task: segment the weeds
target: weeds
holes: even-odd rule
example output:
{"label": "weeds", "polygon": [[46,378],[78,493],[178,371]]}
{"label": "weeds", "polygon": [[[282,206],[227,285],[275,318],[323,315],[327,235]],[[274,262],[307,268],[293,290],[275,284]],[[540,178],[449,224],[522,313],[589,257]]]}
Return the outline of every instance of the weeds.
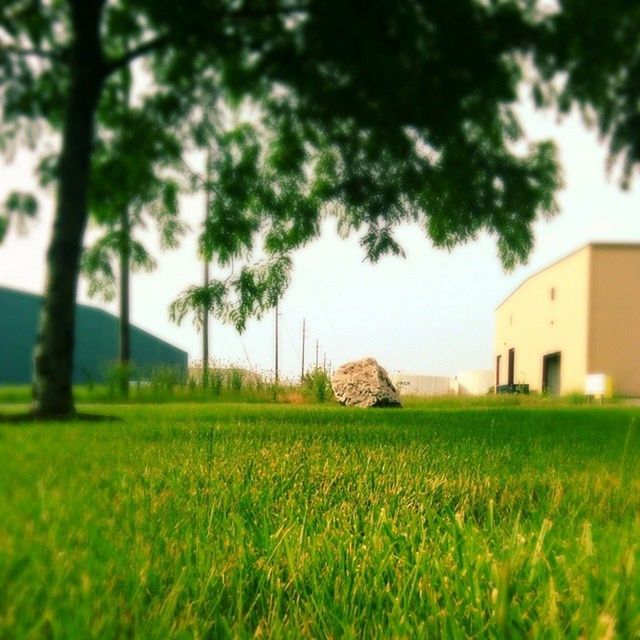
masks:
{"label": "weeds", "polygon": [[303,388],[305,397],[310,401],[314,402],[323,403],[333,398],[333,394],[330,379],[327,373],[321,368],[318,368],[306,374],[303,380]]}

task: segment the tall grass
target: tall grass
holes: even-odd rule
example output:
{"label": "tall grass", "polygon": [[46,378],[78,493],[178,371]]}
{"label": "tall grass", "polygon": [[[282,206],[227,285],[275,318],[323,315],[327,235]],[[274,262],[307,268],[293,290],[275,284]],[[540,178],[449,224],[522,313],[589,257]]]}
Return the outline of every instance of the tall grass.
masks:
{"label": "tall grass", "polygon": [[254,637],[633,638],[640,634],[640,575],[638,571],[640,528],[640,436],[632,421],[637,412],[623,409],[483,407],[457,410],[416,407],[393,412],[305,406],[185,405],[106,407],[125,419],[120,423],[0,427],[0,637],[100,637]]}
{"label": "tall grass", "polygon": [[316,368],[305,375],[302,382],[302,388],[305,398],[313,402],[323,403],[334,399],[330,377],[322,368]]}

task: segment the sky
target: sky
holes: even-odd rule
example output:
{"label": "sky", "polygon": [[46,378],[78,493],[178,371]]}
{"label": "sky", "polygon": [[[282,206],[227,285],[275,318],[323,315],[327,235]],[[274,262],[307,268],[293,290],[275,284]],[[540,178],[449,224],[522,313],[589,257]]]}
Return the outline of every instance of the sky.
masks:
{"label": "sky", "polygon": [[[525,103],[518,110],[530,140],[554,139],[559,149],[565,185],[558,195],[559,215],[535,224],[535,247],[527,263],[505,274],[497,256],[495,239],[485,235],[450,252],[434,248],[418,227],[402,227],[397,234],[407,254],[406,259],[387,257],[374,265],[365,262],[357,238],[338,239],[333,221],[326,222],[321,238],[295,254],[293,280],[280,306],[280,374],[293,379],[300,375],[302,321],[307,319],[306,364],[315,365],[317,344],[319,365],[325,359],[334,368],[345,362],[364,357],[375,357],[388,371],[435,375],[455,375],[462,371],[493,368],[494,308],[524,279],[555,260],[592,241],[640,242],[640,191],[622,192],[615,178],[607,178],[605,170],[606,150],[594,131],[586,129],[577,113],[558,121],[554,114],[535,111]],[[160,265],[155,272],[133,275],[131,317],[134,324],[186,350],[191,360],[199,359],[202,339],[188,319],[180,327],[169,321],[168,306],[186,286],[200,282],[202,268],[196,255],[196,234],[204,205],[201,199],[189,196],[181,202],[182,215],[193,229],[179,249],[165,254],[152,250]],[[33,172],[38,157],[23,149],[0,165],[0,202],[12,190],[33,190],[41,200],[39,218],[22,237],[13,229],[0,247],[0,285],[41,294],[45,277],[44,263],[53,214],[53,193],[38,191]],[[211,353],[216,362],[272,372],[274,363],[274,313],[250,322],[243,335],[213,319],[211,323]],[[116,313],[116,305],[88,298],[86,282],[81,282],[78,300]],[[155,239],[150,231],[141,236],[153,247]]]}

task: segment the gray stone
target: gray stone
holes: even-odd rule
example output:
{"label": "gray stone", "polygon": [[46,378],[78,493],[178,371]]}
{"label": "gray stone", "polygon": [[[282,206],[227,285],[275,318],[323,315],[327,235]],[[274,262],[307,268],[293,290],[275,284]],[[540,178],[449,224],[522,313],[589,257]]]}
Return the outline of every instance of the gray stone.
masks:
{"label": "gray stone", "polygon": [[400,407],[401,403],[398,391],[391,381],[385,369],[380,366],[374,358],[366,358],[361,360],[344,364],[336,371],[332,378],[332,386],[335,397],[342,404],[348,406],[367,407]]}

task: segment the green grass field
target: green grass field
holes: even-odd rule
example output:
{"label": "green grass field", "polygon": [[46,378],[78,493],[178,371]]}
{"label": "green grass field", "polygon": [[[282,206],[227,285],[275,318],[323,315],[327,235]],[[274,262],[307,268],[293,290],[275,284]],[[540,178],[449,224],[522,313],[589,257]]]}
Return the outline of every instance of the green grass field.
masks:
{"label": "green grass field", "polygon": [[618,407],[512,407],[497,405],[418,404],[399,410],[351,410],[335,407],[221,404],[83,406],[86,411],[122,416],[120,422],[0,425],[0,638],[220,638],[224,637],[627,638],[640,637],[640,411]]}

